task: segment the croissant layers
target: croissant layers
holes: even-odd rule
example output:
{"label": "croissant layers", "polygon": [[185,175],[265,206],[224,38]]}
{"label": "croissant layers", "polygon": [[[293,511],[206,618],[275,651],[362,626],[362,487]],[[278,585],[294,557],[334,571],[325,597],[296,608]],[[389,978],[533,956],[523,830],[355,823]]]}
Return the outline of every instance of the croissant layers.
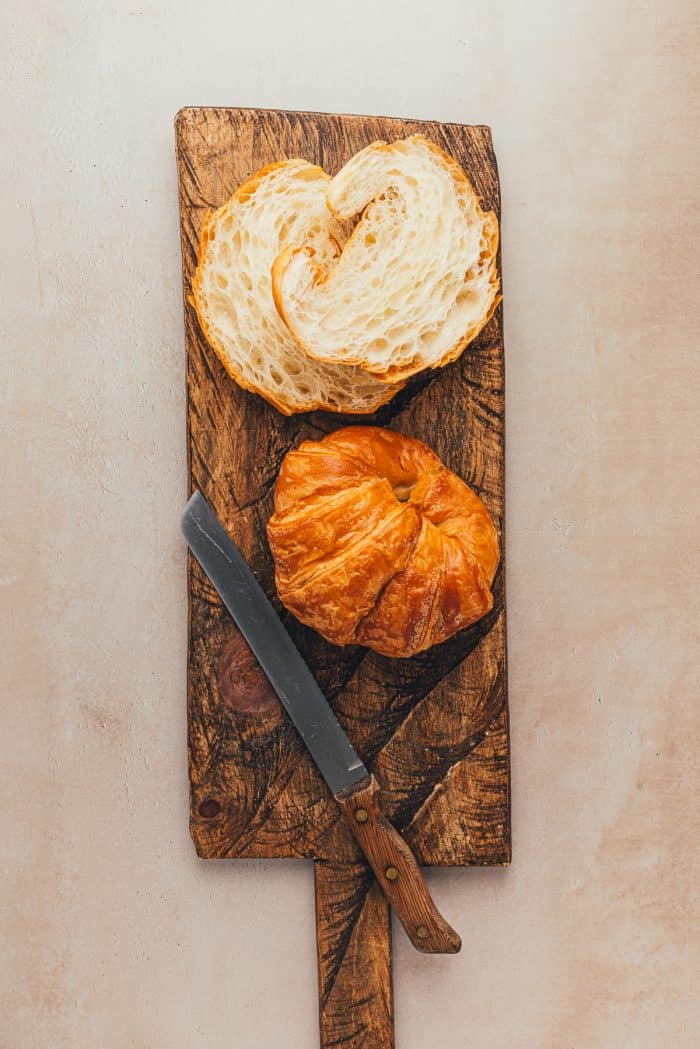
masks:
{"label": "croissant layers", "polygon": [[447,469],[428,447],[416,440],[385,429],[359,426],[341,429],[317,442],[307,440],[284,458],[275,490],[274,511],[267,528],[280,600],[296,617],[336,645],[361,644],[390,657],[408,657],[446,640],[487,613],[493,606],[491,586],[499,559],[497,532],[481,499],[458,477]]}

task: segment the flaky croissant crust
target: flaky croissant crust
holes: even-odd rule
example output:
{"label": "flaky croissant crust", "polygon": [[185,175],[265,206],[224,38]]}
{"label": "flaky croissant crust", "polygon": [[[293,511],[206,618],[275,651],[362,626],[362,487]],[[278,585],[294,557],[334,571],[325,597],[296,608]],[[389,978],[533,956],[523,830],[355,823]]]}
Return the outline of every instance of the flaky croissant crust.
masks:
{"label": "flaky croissant crust", "polygon": [[317,442],[307,440],[285,457],[275,489],[274,512],[268,523],[268,537],[275,564],[276,584],[281,601],[294,615],[336,645],[362,644],[388,656],[408,657],[441,642],[480,618],[493,607],[491,586],[499,558],[497,533],[483,503],[461,479],[447,469],[429,448],[417,440],[382,428],[358,426],[341,429]]}

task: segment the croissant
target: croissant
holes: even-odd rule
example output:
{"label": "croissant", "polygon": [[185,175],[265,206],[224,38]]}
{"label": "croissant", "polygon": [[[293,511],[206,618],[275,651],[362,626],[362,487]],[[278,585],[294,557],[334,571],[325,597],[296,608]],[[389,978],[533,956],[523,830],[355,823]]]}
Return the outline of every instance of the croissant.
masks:
{"label": "croissant", "polygon": [[327,207],[338,222],[357,221],[353,231],[337,256],[331,253],[325,258],[311,245],[288,240],[272,265],[272,297],[287,328],[304,354],[317,361],[358,366],[388,382],[402,381],[425,368],[441,367],[457,358],[488,322],[500,299],[497,260],[499,232],[496,214],[482,211],[476,192],[456,160],[419,134],[393,143],[375,142],[355,154],[327,186]]}
{"label": "croissant", "polygon": [[293,339],[278,314],[271,292],[271,267],[278,253],[289,243],[302,242],[314,250],[317,259],[325,262],[337,254],[349,231],[333,219],[325,200],[330,178],[323,170],[302,160],[289,159],[264,168],[238,188],[232,198],[206,219],[202,230],[197,269],[192,284],[192,299],[203,333],[233,379],[244,388],[259,394],[286,415],[319,408],[350,413],[368,413],[388,401],[400,388],[400,384],[388,385],[359,368],[309,360]]}
{"label": "croissant", "polygon": [[481,499],[422,442],[382,428],[360,426],[341,429],[319,441],[306,441],[285,456],[276,485],[273,514],[267,528],[279,597],[288,610],[335,645],[360,644],[392,657],[408,657],[443,641],[486,614],[493,606],[491,586],[499,558],[497,532]]}

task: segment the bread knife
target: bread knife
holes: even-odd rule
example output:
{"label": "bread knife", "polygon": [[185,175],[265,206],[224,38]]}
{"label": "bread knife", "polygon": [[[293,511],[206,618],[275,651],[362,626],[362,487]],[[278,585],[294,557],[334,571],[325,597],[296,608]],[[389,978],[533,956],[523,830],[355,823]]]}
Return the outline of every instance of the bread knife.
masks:
{"label": "bread knife", "polygon": [[201,493],[196,491],[189,501],[182,518],[182,530],[189,547],[216,590],[255,655],[344,814],[352,832],[413,945],[423,953],[457,953],[462,940],[437,910],[412,850],[382,812],[378,802],[379,785],[374,775],[369,773],[338,722],[330,706],[244,558]]}

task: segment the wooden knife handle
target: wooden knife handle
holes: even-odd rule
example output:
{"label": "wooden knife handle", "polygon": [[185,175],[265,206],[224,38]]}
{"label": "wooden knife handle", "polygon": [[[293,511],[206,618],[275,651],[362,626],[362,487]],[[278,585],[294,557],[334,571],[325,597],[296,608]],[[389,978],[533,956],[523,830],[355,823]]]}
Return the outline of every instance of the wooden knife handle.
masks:
{"label": "wooden knife handle", "polygon": [[417,862],[410,848],[382,812],[378,804],[379,785],[373,774],[357,785],[336,795],[336,800],[348,819],[351,830],[371,866],[382,889],[397,915],[414,947],[424,953],[457,953],[461,946],[461,939],[445,920],[436,908]]}

